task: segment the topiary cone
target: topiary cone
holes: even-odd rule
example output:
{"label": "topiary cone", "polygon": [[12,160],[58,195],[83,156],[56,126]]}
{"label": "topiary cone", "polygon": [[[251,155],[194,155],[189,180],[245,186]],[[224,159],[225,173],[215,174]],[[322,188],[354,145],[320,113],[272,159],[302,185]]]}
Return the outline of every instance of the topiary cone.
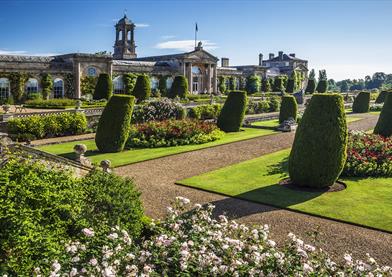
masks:
{"label": "topiary cone", "polygon": [[245,115],[245,111],[247,103],[247,96],[245,91],[231,91],[228,96],[223,107],[219,115],[217,122],[218,127],[225,132],[238,132],[241,126]]}
{"label": "topiary cone", "polygon": [[377,134],[387,137],[392,136],[392,92],[387,92],[385,96],[385,99],[383,107],[381,112],[374,130],[374,133]]}
{"label": "topiary cone", "polygon": [[286,120],[290,118],[292,118],[295,120],[297,119],[297,115],[298,107],[295,97],[291,95],[284,95],[282,98],[281,106],[279,116],[279,123],[281,123]]}
{"label": "topiary cone", "polygon": [[99,121],[96,133],[95,140],[96,145],[100,152],[120,152],[123,150],[129,135],[132,112],[135,98],[129,95],[122,95],[118,94],[112,96],[103,111]]}
{"label": "topiary cone", "polygon": [[137,78],[136,83],[133,90],[132,95],[136,97],[137,101],[140,102],[145,100],[149,98],[151,94],[150,80],[148,76],[146,75],[139,75]]}
{"label": "topiary cone", "polygon": [[343,98],[342,96],[335,94],[324,94],[314,94],[308,106],[305,111],[297,130],[289,159],[289,174],[292,182],[300,186],[315,187],[320,188],[329,186],[335,183],[342,171],[347,157],[347,138],[348,134]]}
{"label": "topiary cone", "polygon": [[353,104],[352,109],[354,113],[365,113],[369,112],[371,95],[370,96],[370,92],[361,91],[356,97]]}
{"label": "topiary cone", "polygon": [[93,99],[95,100],[108,99],[111,97],[113,89],[112,81],[109,75],[110,74],[103,73],[99,75],[97,83],[94,90]]}

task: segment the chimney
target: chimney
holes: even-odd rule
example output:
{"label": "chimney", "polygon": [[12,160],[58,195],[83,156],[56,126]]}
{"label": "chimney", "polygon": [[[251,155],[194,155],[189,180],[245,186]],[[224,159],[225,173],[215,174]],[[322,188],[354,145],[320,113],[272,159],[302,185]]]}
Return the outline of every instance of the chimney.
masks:
{"label": "chimney", "polygon": [[270,60],[274,58],[274,54],[273,53],[269,53],[269,60]]}
{"label": "chimney", "polygon": [[279,57],[279,60],[283,60],[283,51],[279,51],[278,53]]}
{"label": "chimney", "polygon": [[222,56],[221,61],[221,67],[229,67],[229,58],[223,58]]}
{"label": "chimney", "polygon": [[262,66],[263,59],[263,55],[261,52],[259,55],[259,66]]}
{"label": "chimney", "polygon": [[291,53],[288,55],[295,58],[295,53]]}

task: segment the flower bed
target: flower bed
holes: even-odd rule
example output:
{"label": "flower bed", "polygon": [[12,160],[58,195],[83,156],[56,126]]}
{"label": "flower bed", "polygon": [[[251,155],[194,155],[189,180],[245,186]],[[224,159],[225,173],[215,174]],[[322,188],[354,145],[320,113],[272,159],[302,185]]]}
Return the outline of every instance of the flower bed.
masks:
{"label": "flower bed", "polygon": [[381,136],[373,134],[369,134],[361,132],[350,132],[348,143],[347,160],[342,175],[347,176],[392,176],[392,138],[385,138]]}
{"label": "flower bed", "polygon": [[128,148],[142,147],[149,148],[184,145],[205,143],[217,140],[223,137],[224,133],[217,128],[217,126],[211,123],[201,122],[193,120],[166,120],[168,121],[154,122],[149,122],[132,126],[129,138],[127,144]]}
{"label": "flower bed", "polygon": [[191,212],[183,213],[192,207],[189,200],[178,196],[173,206],[168,208],[168,216],[160,222],[150,224],[149,236],[140,241],[132,239],[127,232],[117,227],[105,236],[95,235],[95,230],[88,228],[83,229],[84,237],[79,241],[68,242],[66,246],[67,252],[63,254],[61,260],[54,261],[51,266],[51,272],[44,271],[50,266],[43,268],[36,268],[36,274],[45,273],[51,276],[381,276],[389,276],[392,272],[390,266],[379,266],[375,260],[368,255],[368,262],[354,260],[350,254],[345,254],[343,263],[339,264],[331,259],[328,254],[312,245],[306,243],[292,233],[288,234],[289,240],[283,248],[278,248],[276,242],[269,238],[269,229],[267,225],[250,228],[234,221],[230,221],[223,215],[219,216],[219,220],[215,220],[212,215],[214,205],[203,206],[196,204]]}
{"label": "flower bed", "polygon": [[185,118],[186,111],[181,104],[177,103],[172,100],[165,98],[160,98],[162,99],[152,101],[147,103],[147,104],[135,106],[133,111],[132,118],[132,123],[143,123],[151,121],[162,121],[170,119],[181,119]]}

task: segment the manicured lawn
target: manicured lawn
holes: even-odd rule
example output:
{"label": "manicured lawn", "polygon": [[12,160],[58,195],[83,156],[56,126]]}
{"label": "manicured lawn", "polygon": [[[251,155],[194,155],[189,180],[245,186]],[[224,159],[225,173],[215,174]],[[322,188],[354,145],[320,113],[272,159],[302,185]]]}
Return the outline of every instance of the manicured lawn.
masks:
{"label": "manicured lawn", "polygon": [[98,152],[94,140],[87,140],[50,145],[38,147],[38,149],[68,158],[74,158],[73,148],[75,144],[81,143],[86,145],[88,149],[86,156],[90,158],[93,163],[97,164],[102,160],[107,159],[112,162],[112,166],[116,167],[133,163],[157,158],[180,153],[191,151],[234,142],[277,133],[272,130],[249,128],[243,128],[243,131],[234,133],[228,133],[221,139],[210,143],[195,145],[188,145],[171,147],[153,148],[148,148],[127,150],[119,153],[106,153],[102,154]]}
{"label": "manicured lawn", "polygon": [[392,178],[358,178],[342,179],[347,185],[347,189],[338,192],[326,193],[297,191],[278,185],[278,181],[287,177],[287,160],[290,149],[281,151],[200,175],[179,181],[180,184],[239,198],[270,205],[352,223],[358,224],[392,232]]}
{"label": "manicured lawn", "polygon": [[[254,126],[262,127],[271,128],[277,127],[279,124],[278,118],[274,120],[262,121],[252,123],[251,125]],[[359,117],[349,116],[347,116],[347,123],[353,122],[356,121],[363,119],[364,118]]]}

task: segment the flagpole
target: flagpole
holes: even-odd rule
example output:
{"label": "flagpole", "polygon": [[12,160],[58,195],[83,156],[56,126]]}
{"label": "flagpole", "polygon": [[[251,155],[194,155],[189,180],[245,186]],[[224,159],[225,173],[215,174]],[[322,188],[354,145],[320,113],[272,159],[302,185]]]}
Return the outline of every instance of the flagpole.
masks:
{"label": "flagpole", "polygon": [[197,45],[197,30],[198,32],[197,21],[195,24],[195,49]]}

